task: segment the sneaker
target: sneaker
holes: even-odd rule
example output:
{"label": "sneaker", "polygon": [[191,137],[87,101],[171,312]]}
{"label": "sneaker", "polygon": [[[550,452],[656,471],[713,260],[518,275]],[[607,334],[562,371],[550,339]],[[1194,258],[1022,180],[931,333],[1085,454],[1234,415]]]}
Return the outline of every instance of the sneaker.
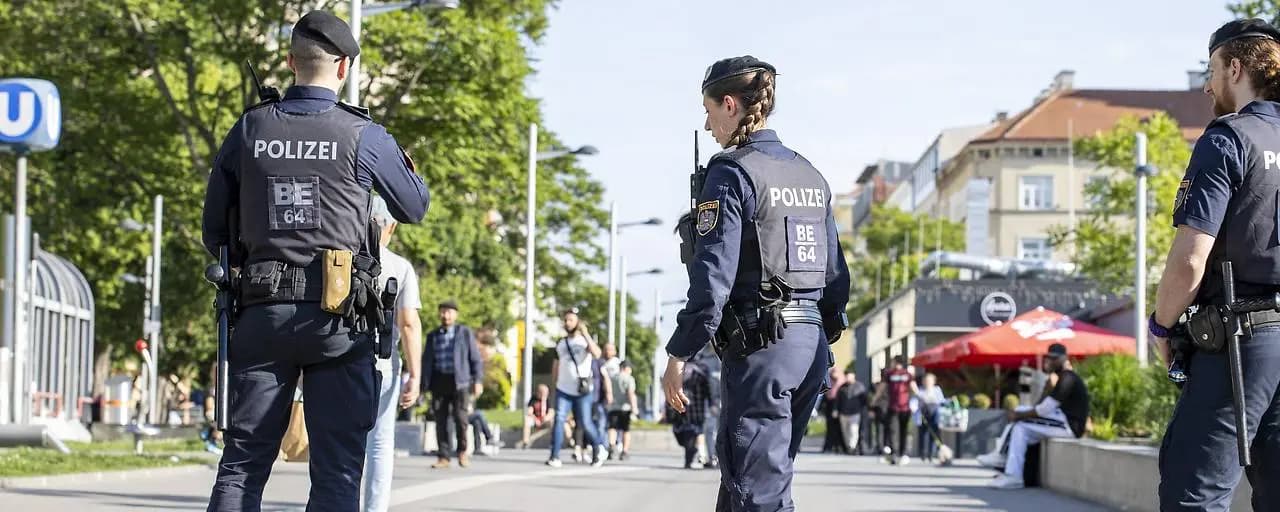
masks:
{"label": "sneaker", "polygon": [[467,468],[469,465],[469,455],[465,454],[459,454],[458,459],[460,468]]}
{"label": "sneaker", "polygon": [[592,459],[590,465],[593,467],[599,467],[603,466],[605,457],[604,458],[605,451],[603,445],[596,447],[593,451]]}
{"label": "sneaker", "polygon": [[987,487],[995,489],[1020,489],[1025,487],[1023,480],[1020,478],[1013,478],[1005,474],[1001,474],[987,483]]}
{"label": "sneaker", "polygon": [[629,453],[624,451],[620,453],[619,458],[620,461],[625,461],[629,459]]}
{"label": "sneaker", "polygon": [[572,459],[576,462],[581,462],[583,458],[581,451],[575,450],[572,456]]}
{"label": "sneaker", "polygon": [[979,455],[976,459],[978,463],[985,467],[994,468],[1003,467],[1006,463],[1006,457],[998,453],[989,453],[987,454]]}
{"label": "sneaker", "polygon": [[695,470],[699,470],[704,469],[705,465],[700,462],[694,462],[688,466],[686,466],[687,468]]}
{"label": "sneaker", "polygon": [[900,465],[908,465],[910,462],[910,457],[906,455],[904,455],[899,458],[898,463]]}
{"label": "sneaker", "polygon": [[555,468],[561,468],[562,464],[561,460],[557,459],[548,459],[545,464],[550,467]]}
{"label": "sneaker", "polygon": [[437,462],[430,467],[436,469],[446,469],[450,467],[450,460],[446,458],[439,458]]}

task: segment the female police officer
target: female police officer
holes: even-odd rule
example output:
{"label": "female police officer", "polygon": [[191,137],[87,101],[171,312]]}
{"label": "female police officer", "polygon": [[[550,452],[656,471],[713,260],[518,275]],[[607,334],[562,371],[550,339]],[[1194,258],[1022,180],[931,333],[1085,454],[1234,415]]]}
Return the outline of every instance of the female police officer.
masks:
{"label": "female police officer", "polygon": [[678,317],[678,326],[666,348],[671,358],[662,381],[670,404],[682,414],[688,401],[682,390],[681,376],[684,363],[713,341],[723,360],[721,430],[717,447],[722,475],[717,511],[774,511],[795,509],[790,494],[792,465],[809,416],[824,385],[831,356],[826,342],[843,329],[843,312],[848,296],[849,279],[831,213],[829,188],[821,174],[801,156],[781,144],[775,132],[764,128],[774,106],[775,67],[751,56],[719,60],[707,70],[702,86],[707,117],[705,127],[726,150],[713,157],[694,212],[694,252],[687,264],[690,280],[687,305]]}

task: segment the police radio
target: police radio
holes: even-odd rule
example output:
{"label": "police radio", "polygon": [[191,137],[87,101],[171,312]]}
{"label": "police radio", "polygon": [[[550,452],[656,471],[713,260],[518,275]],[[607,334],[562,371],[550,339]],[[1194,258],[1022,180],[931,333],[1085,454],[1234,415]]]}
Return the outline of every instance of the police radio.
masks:
{"label": "police radio", "polygon": [[257,94],[259,99],[259,104],[276,102],[280,101],[281,97],[279,90],[274,87],[263,86],[257,75],[253,65],[250,61],[246,60],[245,63],[250,75]]}
{"label": "police radio", "polygon": [[707,178],[707,169],[700,164],[700,156],[697,130],[693,131],[693,171],[690,177],[690,210],[688,214],[682,216],[677,225],[677,231],[681,239],[680,249],[681,261],[686,264],[692,260],[694,248],[694,228],[697,212],[697,203]]}

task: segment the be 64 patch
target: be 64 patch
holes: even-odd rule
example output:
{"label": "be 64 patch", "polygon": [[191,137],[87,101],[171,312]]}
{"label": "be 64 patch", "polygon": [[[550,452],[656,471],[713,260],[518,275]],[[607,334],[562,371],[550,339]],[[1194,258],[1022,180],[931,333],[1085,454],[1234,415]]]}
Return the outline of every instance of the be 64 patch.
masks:
{"label": "be 64 patch", "polygon": [[696,228],[699,235],[704,236],[711,232],[717,224],[720,212],[718,199],[701,203],[697,206],[696,223]]}

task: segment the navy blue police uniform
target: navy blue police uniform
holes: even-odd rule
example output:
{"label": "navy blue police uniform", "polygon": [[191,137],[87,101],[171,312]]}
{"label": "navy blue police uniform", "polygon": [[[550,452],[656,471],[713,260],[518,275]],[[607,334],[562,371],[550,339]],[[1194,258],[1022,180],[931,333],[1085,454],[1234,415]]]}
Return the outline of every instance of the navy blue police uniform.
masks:
{"label": "navy blue police uniform", "polygon": [[[422,220],[429,202],[428,190],[392,137],[363,110],[337,102],[337,93],[324,87],[292,86],[278,102],[268,101],[247,110],[228,134],[215,159],[209,179],[203,215],[203,243],[216,256],[219,246],[239,244],[241,274],[238,313],[229,346],[229,424],[208,511],[259,511],[264,488],[290,418],[291,404],[301,375],[306,377],[302,390],[310,445],[310,492],[308,510],[357,511],[367,433],[375,423],[380,378],[375,366],[373,335],[361,323],[323,310],[320,301],[322,249],[360,251],[378,240],[368,240],[368,209],[371,188],[384,198],[393,217],[409,224]],[[345,23],[330,14],[314,10],[299,21],[293,34],[327,43],[349,58],[359,53]],[[234,209],[239,211],[237,223],[228,213]]]}
{"label": "navy blue police uniform", "polygon": [[[826,181],[803,157],[783,145],[773,130],[760,130],[750,135],[747,143],[718,154],[710,161],[695,216],[696,236],[692,260],[686,262],[690,281],[687,304],[678,316],[677,327],[666,348],[670,357],[687,362],[709,344],[725,326],[737,321],[749,331],[770,330],[775,341],[743,355],[733,353],[733,346],[721,348],[721,414],[716,446],[722,475],[717,511],[794,511],[791,495],[793,464],[810,415],[825,385],[831,357],[822,319],[842,316],[848,298],[849,274],[838,241]],[[762,288],[773,294],[783,280],[794,285],[782,311],[783,322],[769,322],[768,311],[756,316],[762,303]],[[727,70],[720,61],[709,73],[708,78],[766,65],[758,61],[731,59]],[[727,314],[739,317],[726,321]]]}
{"label": "navy blue police uniform", "polygon": [[[1174,201],[1173,225],[1189,227],[1215,237],[1204,277],[1194,304],[1223,304],[1221,261],[1232,261],[1237,297],[1267,296],[1280,291],[1280,141],[1280,103],[1260,100],[1248,104],[1238,112],[1213,120],[1198,141]],[[1200,351],[1192,355],[1187,379],[1160,448],[1160,510],[1227,511],[1242,473],[1237,449],[1227,351],[1212,353]],[[1252,465],[1244,471],[1253,487],[1253,510],[1280,510],[1280,442],[1280,315],[1255,313],[1241,323],[1250,324],[1252,334],[1240,343],[1244,382],[1244,398]],[[1229,23],[1216,33],[1210,51],[1227,40],[1242,37],[1264,37],[1280,40],[1280,32],[1256,19]]]}

